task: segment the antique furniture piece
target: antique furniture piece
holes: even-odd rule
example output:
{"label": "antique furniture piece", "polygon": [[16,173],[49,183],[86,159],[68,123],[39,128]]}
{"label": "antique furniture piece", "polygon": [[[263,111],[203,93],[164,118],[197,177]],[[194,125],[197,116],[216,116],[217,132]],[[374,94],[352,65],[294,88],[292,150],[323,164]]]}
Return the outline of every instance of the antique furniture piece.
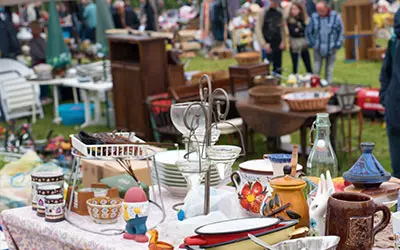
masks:
{"label": "antique furniture piece", "polygon": [[151,126],[148,118],[149,116],[144,100],[150,95],[166,92],[168,85],[167,78],[168,80],[167,59],[165,49],[165,43],[163,38],[151,38],[143,36],[123,35],[109,35],[109,41],[111,68],[114,86],[113,86],[116,126],[117,128],[126,129],[130,131],[135,131],[137,135],[144,139],[149,140],[153,137]]}
{"label": "antique furniture piece", "polygon": [[238,65],[230,66],[229,68],[230,82],[230,86],[231,94],[235,96],[235,84],[239,81],[247,81],[248,87],[253,87],[253,81],[255,76],[264,75],[268,75],[269,73],[269,64],[267,63],[259,63],[261,64],[249,65],[244,65],[242,66]]}
{"label": "antique furniture piece", "polygon": [[[316,111],[308,112],[296,112],[290,111],[288,105],[283,100],[277,104],[259,105],[253,103],[250,99],[247,91],[237,92],[235,97],[236,103],[236,107],[246,126],[248,126],[255,131],[271,137],[277,137],[290,134],[300,129],[300,134],[301,146],[299,152],[301,154],[300,161],[301,165],[306,163],[307,147],[307,127],[310,127],[315,118],[317,113]],[[332,130],[331,137],[333,147],[335,147],[336,141],[336,119],[341,110],[338,106],[327,105],[325,112],[328,113],[332,124]],[[275,151],[282,151],[291,152],[292,147],[278,142],[277,145],[273,145]],[[247,147],[247,134],[244,135],[245,143],[245,147]],[[248,131],[245,127],[244,132]],[[279,147],[281,150],[275,150]]]}

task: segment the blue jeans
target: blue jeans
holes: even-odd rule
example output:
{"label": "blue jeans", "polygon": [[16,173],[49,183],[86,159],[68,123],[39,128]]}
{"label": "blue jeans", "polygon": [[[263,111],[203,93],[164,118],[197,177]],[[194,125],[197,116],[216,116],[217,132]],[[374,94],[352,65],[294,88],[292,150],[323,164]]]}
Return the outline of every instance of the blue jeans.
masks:
{"label": "blue jeans", "polygon": [[40,99],[43,100],[47,99],[49,94],[49,86],[47,85],[40,85]]}
{"label": "blue jeans", "polygon": [[394,127],[389,125],[387,125],[387,133],[389,144],[390,155],[392,171],[392,176],[397,177],[395,178],[400,178],[400,129]]}

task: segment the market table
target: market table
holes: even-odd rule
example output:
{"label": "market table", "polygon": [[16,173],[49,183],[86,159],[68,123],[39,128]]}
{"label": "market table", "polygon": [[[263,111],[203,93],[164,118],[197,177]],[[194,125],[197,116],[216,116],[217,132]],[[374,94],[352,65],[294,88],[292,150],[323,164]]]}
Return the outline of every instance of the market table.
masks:
{"label": "market table", "polygon": [[[106,124],[101,118],[101,114],[100,97],[101,93],[106,93],[107,97],[107,91],[111,90],[113,86],[113,82],[80,82],[76,79],[65,79],[63,82],[63,86],[75,88],[80,90],[81,97],[84,103],[85,111],[85,122],[81,125],[81,129],[87,126],[93,125]],[[91,99],[91,95],[95,96],[94,97],[95,113],[94,119],[91,118],[90,105]]]}
{"label": "market table", "polygon": [[[124,240],[121,233],[120,235],[107,236],[91,233],[78,228],[66,221],[55,223],[44,222],[44,218],[37,216],[35,211],[32,210],[31,206],[2,211],[1,216],[1,222],[10,250],[23,249],[39,249],[43,250],[50,249],[65,249],[116,250],[127,249],[144,250],[148,250],[148,243],[137,243],[133,241]],[[89,229],[102,228],[119,228],[123,230],[125,223],[121,217],[118,224],[108,225],[102,225],[93,223],[89,216],[82,216],[72,213],[72,221],[79,221],[79,224],[84,226],[89,225]],[[181,202],[182,198],[177,198],[172,196],[165,190],[163,194],[167,217],[165,221],[172,220],[176,220],[176,213],[172,208],[173,204]],[[161,213],[157,209],[153,217],[149,216],[147,223],[148,227],[153,225],[159,221],[161,217]]]}
{"label": "market table", "polygon": [[[38,217],[34,211],[30,207],[25,207],[2,211],[0,219],[7,241],[10,250],[23,249],[60,249],[67,250],[71,249],[110,250],[121,250],[125,249],[148,250],[148,243],[137,243],[133,241],[124,240],[121,235],[105,236],[92,233],[85,231],[74,226],[66,221],[55,223],[44,222],[44,218]],[[169,223],[176,222],[176,213],[172,208],[173,204],[182,201],[182,198],[172,197],[170,193],[164,190],[163,195],[166,212],[166,219],[161,228]],[[388,239],[392,231],[390,223],[385,230],[377,234],[374,250],[391,249],[390,246],[394,243],[393,240]],[[121,218],[118,224],[110,225],[101,225],[92,223],[88,216],[80,216],[73,213],[72,221],[79,221],[79,225],[85,226],[89,225],[91,229],[98,228],[123,228],[125,223]],[[164,237],[169,234],[160,230],[160,240],[175,244],[175,249],[177,249],[182,240],[177,241]],[[159,220],[159,216],[152,217],[150,216],[147,223],[149,228]],[[195,233],[191,231],[183,232],[184,235],[189,236]],[[233,187],[223,187],[224,189],[233,191]],[[208,222],[203,220],[202,224],[206,224]],[[152,214],[156,216],[157,212]],[[154,193],[150,192],[151,196]]]}
{"label": "market table", "polygon": [[[33,85],[48,85],[53,87],[53,95],[54,101],[53,99],[54,112],[53,123],[57,124],[61,123],[61,117],[60,117],[58,108],[59,106],[59,99],[58,86],[63,84],[65,80],[70,79],[68,78],[54,78],[56,79],[44,80],[34,80],[28,79],[28,82],[32,84]],[[77,97],[76,90],[74,90],[73,93],[74,98],[74,102],[76,103],[78,102]],[[72,81],[75,78],[71,78]]]}
{"label": "market table", "polygon": [[[327,112],[329,115],[332,123],[331,136],[332,146],[335,147],[336,139],[337,118],[341,111],[340,106],[328,105],[326,110],[310,112],[296,112],[290,111],[288,106],[285,101],[281,100],[279,104],[272,104],[262,105],[256,104],[249,98],[248,91],[242,91],[235,94],[236,107],[245,124],[255,131],[270,137],[278,137],[292,133],[300,129],[300,139],[301,163],[305,165],[307,150],[307,127],[311,126],[316,117],[316,113]],[[249,143],[245,143],[247,151],[248,144]],[[248,132],[246,128],[244,132]],[[245,135],[245,140],[248,138]]]}

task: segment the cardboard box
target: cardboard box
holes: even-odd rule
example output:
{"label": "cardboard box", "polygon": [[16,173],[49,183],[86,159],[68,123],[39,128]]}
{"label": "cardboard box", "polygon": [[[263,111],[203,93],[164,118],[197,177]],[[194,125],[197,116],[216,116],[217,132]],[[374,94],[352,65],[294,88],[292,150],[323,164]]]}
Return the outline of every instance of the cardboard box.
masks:
{"label": "cardboard box", "polygon": [[[101,179],[108,177],[120,175],[127,172],[115,161],[86,160],[81,160],[82,174],[82,183],[83,187],[90,187],[94,183],[99,183]],[[132,161],[132,167],[137,178],[142,182],[150,186],[151,186],[151,181],[150,170],[148,170],[146,160],[140,161]],[[155,147],[150,147],[157,152],[165,151],[166,149]],[[149,164],[151,167],[152,161],[150,160]]]}
{"label": "cardboard box", "polygon": [[[126,172],[117,162],[113,161],[86,160],[82,160],[82,183],[83,187],[90,187],[94,183],[98,183],[103,178],[125,174]],[[132,167],[137,178],[142,182],[150,186],[151,185],[150,170],[148,170],[146,161],[132,161]]]}

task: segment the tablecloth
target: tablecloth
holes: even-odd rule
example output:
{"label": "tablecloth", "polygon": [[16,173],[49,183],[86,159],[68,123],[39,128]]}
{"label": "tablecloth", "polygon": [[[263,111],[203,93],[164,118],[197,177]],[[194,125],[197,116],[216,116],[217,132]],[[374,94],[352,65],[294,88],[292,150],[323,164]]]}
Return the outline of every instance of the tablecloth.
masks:
{"label": "tablecloth", "polygon": [[[125,249],[148,250],[148,243],[137,243],[133,241],[123,240],[122,235],[108,236],[100,235],[84,231],[65,221],[56,223],[45,222],[44,218],[38,217],[29,205],[28,207],[17,208],[3,211],[1,215],[1,222],[10,250],[23,249],[23,250],[34,249],[40,250],[61,249],[67,250],[78,249],[103,250],[121,250]],[[82,216],[72,213],[71,221],[78,222],[80,226],[89,228],[93,230],[103,228],[117,228],[124,229],[125,223],[121,217],[118,224],[110,225],[102,225],[94,224],[88,216]],[[176,212],[171,208],[174,204],[181,202],[182,198],[177,198],[172,196],[165,190],[163,194],[167,217],[166,221],[176,220]],[[148,228],[156,224],[161,218],[161,213],[151,205],[151,211],[147,222]]]}
{"label": "tablecloth", "polygon": [[[1,222],[10,250],[17,250],[15,249],[28,250],[32,249],[39,250],[61,249],[66,250],[79,249],[102,250],[122,250],[126,249],[143,250],[148,250],[148,243],[137,243],[133,241],[124,240],[121,235],[105,236],[92,233],[82,230],[72,225],[66,221],[55,223],[44,222],[44,218],[38,217],[34,211],[30,207],[26,207],[13,209],[3,211],[0,217]],[[82,216],[72,213],[71,221],[78,223],[80,226],[94,230],[98,230],[106,228],[115,228],[124,229],[125,223],[121,217],[118,224],[110,225],[102,225],[94,224],[88,216]],[[162,194],[166,210],[166,220],[160,228],[165,228],[166,223],[177,222],[176,212],[171,208],[174,204],[181,202],[182,198],[173,197],[169,192],[163,190]],[[157,223],[161,217],[161,213],[152,206],[150,210],[150,213],[147,225],[151,227]],[[388,244],[379,244],[379,242],[375,242],[375,246],[382,246],[379,248],[374,247],[374,250],[393,249],[395,248],[387,248]],[[391,231],[391,225],[380,234],[388,235]],[[164,234],[160,231],[160,240],[168,242],[170,239],[161,236]],[[187,237],[195,233],[187,231]],[[233,190],[233,188],[224,187],[224,189]],[[176,244],[176,250],[179,244]],[[158,192],[155,196],[158,197]]]}

